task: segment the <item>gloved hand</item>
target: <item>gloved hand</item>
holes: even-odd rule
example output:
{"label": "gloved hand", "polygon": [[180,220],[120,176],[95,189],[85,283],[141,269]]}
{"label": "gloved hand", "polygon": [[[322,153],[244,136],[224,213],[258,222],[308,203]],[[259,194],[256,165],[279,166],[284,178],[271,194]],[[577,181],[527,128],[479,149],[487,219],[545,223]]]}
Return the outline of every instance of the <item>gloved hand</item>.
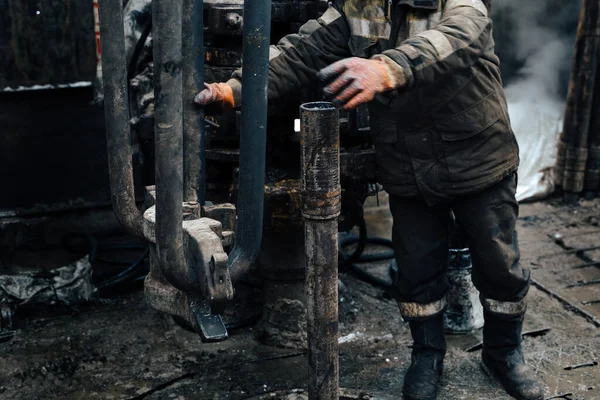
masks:
{"label": "gloved hand", "polygon": [[381,59],[365,59],[356,57],[352,57],[337,62],[319,71],[317,76],[325,86],[323,92],[326,99],[331,101],[337,107],[342,107],[347,110],[353,109],[374,99],[375,95],[395,88],[394,83],[394,78],[385,61]]}
{"label": "gloved hand", "polygon": [[232,109],[235,107],[234,97],[232,87],[225,83],[214,83],[208,84],[204,84],[205,89],[200,92],[195,96],[194,101],[197,104],[204,107],[209,106],[215,110],[221,112],[225,110]]}

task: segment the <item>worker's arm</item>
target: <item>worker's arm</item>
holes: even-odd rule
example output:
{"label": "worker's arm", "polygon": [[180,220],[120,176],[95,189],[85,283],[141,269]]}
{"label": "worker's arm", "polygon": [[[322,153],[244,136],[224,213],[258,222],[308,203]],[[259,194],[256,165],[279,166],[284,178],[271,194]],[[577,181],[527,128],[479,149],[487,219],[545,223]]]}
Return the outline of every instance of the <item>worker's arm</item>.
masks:
{"label": "worker's arm", "polygon": [[[323,68],[343,58],[350,56],[348,45],[350,32],[345,18],[340,11],[338,6],[333,5],[318,19],[309,21],[302,26],[297,34],[286,35],[276,46],[271,46],[270,51],[268,91],[268,99],[274,99],[294,90],[302,88],[314,82],[318,71]],[[207,88],[196,96],[195,102],[202,105],[219,102],[226,108],[241,106],[241,94],[242,68],[234,73],[231,79],[225,83],[209,84]]]}
{"label": "worker's arm", "polygon": [[377,94],[389,92],[395,89],[405,89],[438,82],[439,80],[460,70],[468,68],[476,63],[493,44],[491,33],[492,24],[485,6],[481,0],[446,0],[440,23],[433,28],[411,37],[395,48],[374,56],[369,60],[351,58],[337,62],[320,72],[321,79],[329,84],[324,88],[324,93],[336,103],[350,109],[372,100]]}
{"label": "worker's arm", "polygon": [[456,71],[468,68],[476,63],[493,43],[492,36],[492,22],[488,15],[487,8],[481,0],[447,0],[439,23],[436,27],[409,38],[396,48],[384,52],[374,57],[385,61],[396,77],[396,82],[404,82],[404,87],[411,87],[434,83]]}

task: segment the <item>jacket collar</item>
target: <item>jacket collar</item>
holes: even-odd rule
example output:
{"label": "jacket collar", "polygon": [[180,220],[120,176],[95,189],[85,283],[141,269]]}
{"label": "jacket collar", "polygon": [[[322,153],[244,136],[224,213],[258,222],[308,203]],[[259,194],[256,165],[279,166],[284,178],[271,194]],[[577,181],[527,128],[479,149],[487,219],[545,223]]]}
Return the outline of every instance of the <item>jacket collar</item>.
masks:
{"label": "jacket collar", "polygon": [[398,0],[398,4],[406,5],[410,7],[420,9],[436,10],[438,9],[439,1],[441,0]]}

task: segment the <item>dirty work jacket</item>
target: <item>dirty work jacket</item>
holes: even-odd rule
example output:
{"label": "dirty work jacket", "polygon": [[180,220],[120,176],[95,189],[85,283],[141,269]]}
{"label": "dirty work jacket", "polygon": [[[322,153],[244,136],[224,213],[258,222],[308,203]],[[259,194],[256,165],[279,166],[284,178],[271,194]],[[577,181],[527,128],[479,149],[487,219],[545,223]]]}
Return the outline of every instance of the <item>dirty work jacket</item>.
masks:
{"label": "dirty work jacket", "polygon": [[[321,18],[307,22],[297,34],[287,36],[271,48],[268,94],[272,99],[314,82],[318,71],[334,62],[348,57],[383,58],[398,81],[405,82],[405,88],[384,93],[369,103],[371,132],[374,138],[378,168],[378,179],[387,191],[393,194],[410,197],[421,196],[431,205],[460,195],[478,191],[492,185],[517,168],[519,160],[517,143],[510,125],[492,34],[492,23],[484,4],[478,0],[340,0],[328,8]],[[237,105],[241,99],[241,70],[228,82],[234,89]]]}

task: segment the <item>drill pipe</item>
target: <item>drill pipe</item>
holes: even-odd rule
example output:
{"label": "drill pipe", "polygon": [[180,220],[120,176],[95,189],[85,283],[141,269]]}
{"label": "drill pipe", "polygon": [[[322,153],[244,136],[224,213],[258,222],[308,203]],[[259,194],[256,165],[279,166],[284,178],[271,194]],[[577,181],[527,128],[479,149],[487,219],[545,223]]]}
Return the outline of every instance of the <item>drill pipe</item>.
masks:
{"label": "drill pipe", "polygon": [[182,67],[183,75],[183,112],[184,192],[184,199],[189,202],[196,201],[204,206],[205,194],[205,153],[206,149],[205,136],[204,109],[196,106],[192,100],[197,92],[203,89],[204,77],[204,45],[203,0],[183,0],[183,63]]}
{"label": "drill pipe", "polygon": [[108,162],[112,204],[116,217],[129,233],[139,237],[143,237],[143,218],[135,203],[130,135],[127,77],[127,72],[125,54],[125,43],[123,23],[122,0],[102,0],[99,9],[100,24],[102,37],[102,62],[104,94],[105,119],[108,154]]}
{"label": "drill pipe", "polygon": [[267,114],[267,92],[271,15],[271,0],[244,0],[242,101],[242,129],[240,141],[238,206],[238,217],[235,236],[235,246],[229,257],[231,279],[235,282],[246,275],[251,265],[255,262],[261,247],[263,223]]}
{"label": "drill pipe", "polygon": [[564,199],[568,204],[576,201],[583,189],[588,151],[588,140],[593,99],[593,91],[595,84],[600,42],[600,5],[597,0],[584,0],[582,5],[573,60],[571,77],[567,102],[568,106],[565,115],[563,134],[566,139],[567,145],[564,158],[565,162],[562,185],[565,192]]}
{"label": "drill pipe", "polygon": [[188,293],[194,292],[193,284],[196,280],[185,259],[183,248],[182,212],[183,194],[183,149],[182,104],[182,5],[180,1],[153,0],[154,48],[155,102],[155,144],[156,162],[155,169],[156,191],[156,242],[161,268],[166,279],[176,288]]}
{"label": "drill pipe", "polygon": [[338,400],[339,394],[338,303],[338,218],[341,208],[339,121],[338,110],[329,103],[317,102],[302,105],[300,109],[301,131],[302,192],[303,196],[302,212],[304,217],[306,278],[307,294],[307,326],[309,371],[308,394],[310,400]]}

